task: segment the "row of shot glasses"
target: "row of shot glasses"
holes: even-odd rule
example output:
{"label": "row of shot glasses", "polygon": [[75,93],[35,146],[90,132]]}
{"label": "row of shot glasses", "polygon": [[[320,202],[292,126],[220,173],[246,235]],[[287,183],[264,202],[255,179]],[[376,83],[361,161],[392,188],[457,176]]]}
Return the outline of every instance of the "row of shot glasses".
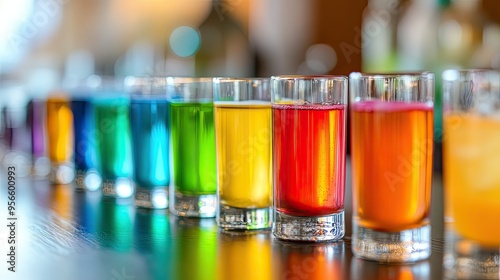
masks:
{"label": "row of shot glasses", "polygon": [[[275,76],[270,78],[192,78],[170,77],[128,77],[123,91],[103,90],[89,98],[78,99],[62,100],[73,114],[74,130],[74,158],[59,159],[51,149],[52,179],[58,181],[65,170],[75,168],[77,188],[89,190],[101,189],[104,195],[121,197],[134,196],[136,206],[148,208],[169,208],[175,215],[189,217],[216,217],[218,225],[225,230],[259,230],[272,228],[273,235],[279,239],[298,241],[333,241],[342,239],[345,233],[344,202],[346,175],[346,149],[348,108],[350,112],[353,209],[352,248],[357,257],[385,262],[411,262],[429,258],[431,251],[430,211],[434,133],[434,74],[427,72],[414,73],[384,74],[352,73],[349,78],[342,76]],[[448,132],[444,150],[456,143],[453,134],[459,123],[448,124],[449,116],[465,120],[470,114],[493,115],[498,101],[498,71],[466,71],[448,70],[443,75],[444,125]],[[47,103],[47,125],[50,148],[55,140],[53,119],[64,115],[61,110],[52,110],[50,99]],[[457,211],[452,211],[459,196],[448,195],[451,191],[446,194],[446,221],[455,221]],[[452,152],[462,149],[454,146],[445,157],[445,167],[456,160]],[[447,183],[464,171],[454,167],[446,175]],[[482,236],[471,243],[483,248]],[[90,135],[93,140],[76,140]]]}

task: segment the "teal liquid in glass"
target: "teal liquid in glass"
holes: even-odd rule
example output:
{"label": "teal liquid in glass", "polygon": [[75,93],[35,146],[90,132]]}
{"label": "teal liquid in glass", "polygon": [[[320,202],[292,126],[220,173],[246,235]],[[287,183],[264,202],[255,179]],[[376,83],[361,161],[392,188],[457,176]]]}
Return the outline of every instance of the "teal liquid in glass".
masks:
{"label": "teal liquid in glass", "polygon": [[94,102],[96,134],[96,149],[99,171],[103,179],[115,179],[121,177],[130,177],[132,174],[132,162],[131,145],[129,121],[129,101],[125,98],[115,98],[117,99],[99,100]]}
{"label": "teal liquid in glass", "polygon": [[214,110],[213,103],[170,103],[172,141],[173,153],[173,167],[175,186],[175,190],[187,195],[216,194],[216,154],[215,147]]}
{"label": "teal liquid in glass", "polygon": [[151,189],[157,186],[167,187],[170,181],[169,166],[169,122],[168,117],[169,115],[168,104],[166,100],[143,99],[131,99],[130,111],[132,140],[134,167],[134,179],[137,185],[142,188]]}

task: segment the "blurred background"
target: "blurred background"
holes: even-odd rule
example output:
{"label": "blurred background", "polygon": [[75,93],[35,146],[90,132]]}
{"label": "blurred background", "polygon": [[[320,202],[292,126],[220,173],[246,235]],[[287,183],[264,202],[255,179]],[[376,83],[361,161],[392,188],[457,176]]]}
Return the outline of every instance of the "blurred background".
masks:
{"label": "blurred background", "polygon": [[91,74],[108,75],[141,75],[145,74],[263,76],[279,74],[347,74],[352,71],[385,71],[427,69],[432,70],[442,67],[500,67],[500,4],[495,0],[385,0],[351,1],[301,0],[149,0],[23,0],[13,1],[0,0],[0,78],[29,81],[35,77],[44,77],[44,82],[77,79]]}
{"label": "blurred background", "polygon": [[[436,140],[439,144],[442,134],[440,115],[440,75],[444,68],[500,68],[500,2],[496,0],[381,0],[339,1],[317,0],[65,0],[0,0],[0,107],[12,110],[25,106],[32,98],[41,98],[66,86],[78,83],[92,75],[100,75],[124,77],[131,75],[227,76],[266,76],[282,74],[348,74],[353,71],[382,72],[429,70],[436,73]],[[2,113],[2,126],[15,126],[23,122],[22,115]]]}

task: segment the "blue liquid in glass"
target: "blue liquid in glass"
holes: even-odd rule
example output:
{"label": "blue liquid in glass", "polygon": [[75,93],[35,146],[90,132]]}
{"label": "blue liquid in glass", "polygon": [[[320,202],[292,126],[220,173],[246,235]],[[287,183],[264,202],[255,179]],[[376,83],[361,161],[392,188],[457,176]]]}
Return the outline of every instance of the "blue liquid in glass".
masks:
{"label": "blue liquid in glass", "polygon": [[166,187],[170,184],[169,163],[169,108],[166,100],[144,99],[132,99],[131,104],[130,111],[132,138],[134,170],[134,178],[137,185],[142,188],[151,189],[155,187]]}
{"label": "blue liquid in glass", "polygon": [[93,107],[89,99],[82,98],[81,98],[71,100],[71,108],[73,113],[74,129],[74,155],[75,169],[78,171],[86,171],[92,168],[96,168],[96,146],[95,131]]}

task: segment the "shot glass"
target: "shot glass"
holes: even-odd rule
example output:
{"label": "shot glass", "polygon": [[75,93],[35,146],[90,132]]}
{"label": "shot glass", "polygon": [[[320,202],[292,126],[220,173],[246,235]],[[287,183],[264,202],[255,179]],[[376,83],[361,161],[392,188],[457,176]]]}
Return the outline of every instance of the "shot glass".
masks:
{"label": "shot glass", "polygon": [[124,81],[108,77],[104,77],[92,97],[92,104],[94,113],[95,129],[95,141],[97,170],[102,179],[101,191],[104,196],[118,198],[131,198],[134,192],[134,186],[132,180],[133,169],[132,156],[130,124],[129,113],[130,103],[129,96],[125,93]]}
{"label": "shot glass", "polygon": [[52,183],[59,184],[67,184],[73,182],[75,175],[73,161],[73,115],[71,109],[69,93],[64,92],[54,92],[46,99],[46,116],[47,138],[49,157],[51,164],[49,179]]}
{"label": "shot glass", "polygon": [[26,177],[30,175],[31,171],[31,150],[29,138],[30,137],[29,120],[29,99],[28,94],[23,85],[17,81],[0,80],[0,142],[0,161],[4,168],[11,167],[15,167],[16,171],[16,176],[21,177]]}
{"label": "shot glass", "polygon": [[273,124],[273,162],[275,222],[273,228],[273,235],[279,239],[303,241],[325,241],[341,239],[345,234],[344,210],[345,168],[346,154],[345,150],[346,130],[347,77],[340,76],[278,76],[271,78],[271,89]]}
{"label": "shot glass", "polygon": [[170,156],[169,137],[169,110],[166,95],[166,77],[130,77],[127,82],[131,85],[130,121],[132,136],[133,165],[134,169],[133,175],[135,186],[135,204],[137,207],[157,209],[168,208],[168,187],[170,183],[170,168],[169,160]]}
{"label": "shot glass", "polygon": [[101,187],[102,179],[98,171],[96,145],[96,135],[95,114],[92,99],[99,91],[97,87],[99,87],[101,82],[101,78],[97,76],[90,76],[84,84],[71,89],[72,94],[71,103],[71,108],[73,115],[74,139],[74,155],[75,177],[75,186],[77,190],[90,191],[98,191]]}
{"label": "shot glass", "polygon": [[217,163],[217,185],[218,203],[217,222],[219,227],[228,230],[245,230],[270,228],[272,224],[272,170],[271,101],[269,83],[269,79],[214,78],[214,96]]}
{"label": "shot glass", "polygon": [[429,212],[431,194],[433,139],[434,76],[431,72],[392,74],[385,75],[354,73],[350,74],[351,146],[353,197],[353,218],[352,249],[355,257],[382,262],[413,262],[428,258],[431,254]]}
{"label": "shot glass", "polygon": [[500,217],[500,174],[497,169],[500,158],[500,72],[491,70],[447,70],[442,73],[443,83],[443,117],[444,133],[443,137],[444,159],[444,181],[446,226],[444,267],[446,279],[499,279]]}
{"label": "shot glass", "polygon": [[50,173],[51,167],[50,160],[48,156],[46,120],[46,98],[33,98],[30,102],[28,108],[28,123],[30,128],[31,140],[32,170],[31,174],[33,177],[38,179],[47,177]]}
{"label": "shot glass", "polygon": [[196,217],[215,217],[217,205],[216,188],[216,161],[213,92],[212,78],[193,78],[167,77],[167,98],[169,102],[171,138],[172,144],[173,184],[170,190],[170,201],[169,205],[170,211],[179,216]]}

